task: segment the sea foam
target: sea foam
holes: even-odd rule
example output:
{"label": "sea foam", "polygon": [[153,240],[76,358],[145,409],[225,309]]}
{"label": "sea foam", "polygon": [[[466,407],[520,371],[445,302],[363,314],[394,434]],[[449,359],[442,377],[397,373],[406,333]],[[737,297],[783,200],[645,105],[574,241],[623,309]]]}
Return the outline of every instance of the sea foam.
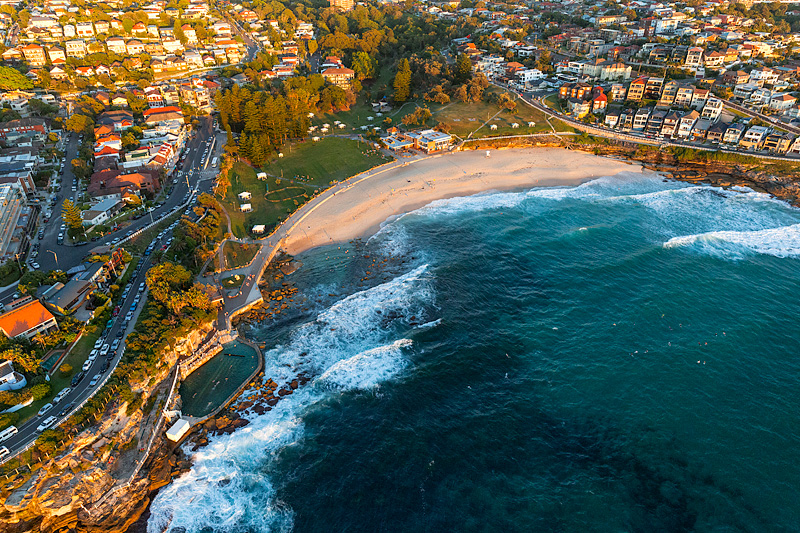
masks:
{"label": "sea foam", "polygon": [[783,258],[800,256],[800,223],[788,226],[751,231],[719,231],[675,237],[664,243],[664,248],[691,247],[708,254],[727,259],[741,259],[750,253],[769,255]]}
{"label": "sea foam", "polygon": [[350,390],[371,388],[394,377],[410,364],[402,352],[413,345],[409,339],[390,340],[397,329],[395,322],[412,315],[422,318],[433,303],[434,297],[427,265],[422,265],[388,282],[346,297],[319,314],[316,319],[297,328],[286,345],[274,348],[265,354],[265,373],[283,387],[302,370],[318,376],[311,386],[300,387],[264,415],[249,415],[250,424],[232,434],[210,437],[208,445],[194,453],[192,468],[160,491],[152,503],[147,533],[159,533],[173,529],[194,533],[210,528],[215,531],[280,532],[293,530],[294,512],[276,497],[275,490],[265,468],[284,448],[301,442],[304,434],[303,416],[307,409],[324,398]]}

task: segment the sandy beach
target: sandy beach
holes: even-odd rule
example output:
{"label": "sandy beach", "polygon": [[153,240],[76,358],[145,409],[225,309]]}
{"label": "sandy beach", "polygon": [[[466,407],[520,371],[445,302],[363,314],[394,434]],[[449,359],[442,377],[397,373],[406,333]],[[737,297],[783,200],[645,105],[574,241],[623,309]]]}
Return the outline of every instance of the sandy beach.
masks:
{"label": "sandy beach", "polygon": [[492,150],[487,158],[487,151],[467,151],[435,155],[418,159],[402,160],[353,177],[324,193],[302,209],[296,221],[288,227],[283,247],[288,253],[294,255],[318,246],[346,241],[374,234],[387,218],[420,208],[435,200],[471,195],[487,191],[511,190],[544,186],[561,186],[576,185],[598,177],[613,175],[623,171],[641,171],[641,166],[571,150],[548,148],[525,148],[521,149]]}

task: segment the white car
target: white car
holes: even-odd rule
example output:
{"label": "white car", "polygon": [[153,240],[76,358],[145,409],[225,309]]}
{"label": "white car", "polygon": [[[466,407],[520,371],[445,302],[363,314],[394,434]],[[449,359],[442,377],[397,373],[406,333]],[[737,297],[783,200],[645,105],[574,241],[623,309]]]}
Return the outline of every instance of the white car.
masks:
{"label": "white car", "polygon": [[84,363],[81,370],[85,372],[88,371],[91,366],[93,361],[87,359]]}
{"label": "white car", "polygon": [[103,340],[102,339],[98,339],[95,343],[93,347],[96,351],[97,350],[101,348],[103,344]]}
{"label": "white car", "polygon": [[32,262],[31,265],[32,268],[36,270],[38,270],[40,269],[40,265],[36,262]]}
{"label": "white car", "polygon": [[41,432],[53,426],[57,420],[58,419],[54,416],[50,416],[41,423],[37,428],[37,432]]}
{"label": "white car", "polygon": [[105,343],[100,350],[99,354],[105,356],[108,352],[110,347],[108,343]]}
{"label": "white car", "polygon": [[90,387],[94,387],[100,380],[101,378],[101,374],[95,374],[97,375],[93,376],[90,382]]}
{"label": "white car", "polygon": [[37,416],[42,416],[52,409],[53,408],[53,404],[52,403],[48,403],[43,406],[40,409],[37,414]]}
{"label": "white car", "polygon": [[58,393],[58,394],[53,400],[52,404],[56,404],[58,403],[72,391],[71,387],[67,387],[63,389]]}

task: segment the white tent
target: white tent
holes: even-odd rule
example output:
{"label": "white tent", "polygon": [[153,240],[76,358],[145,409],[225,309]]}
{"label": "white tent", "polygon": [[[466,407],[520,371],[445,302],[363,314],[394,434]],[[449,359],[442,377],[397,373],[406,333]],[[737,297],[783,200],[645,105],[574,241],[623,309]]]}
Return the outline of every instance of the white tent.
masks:
{"label": "white tent", "polygon": [[252,206],[250,203],[240,204],[240,211],[243,212],[251,212],[252,210]]}
{"label": "white tent", "polygon": [[242,191],[244,192],[239,193],[238,197],[241,201],[250,200],[252,196],[250,192],[246,191]]}
{"label": "white tent", "polygon": [[264,225],[254,225],[252,229],[252,233],[257,234],[262,234],[265,232],[266,226]]}

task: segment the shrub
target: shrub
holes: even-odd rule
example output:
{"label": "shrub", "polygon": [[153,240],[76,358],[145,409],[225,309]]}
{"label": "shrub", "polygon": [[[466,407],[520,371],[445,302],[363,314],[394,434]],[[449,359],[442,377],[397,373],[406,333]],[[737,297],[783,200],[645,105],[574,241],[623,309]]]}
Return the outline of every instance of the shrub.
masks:
{"label": "shrub", "polygon": [[41,384],[34,385],[31,389],[31,393],[35,401],[41,400],[47,396],[51,391],[51,387],[49,383],[39,383]]}
{"label": "shrub", "polygon": [[68,377],[73,374],[73,369],[71,365],[67,363],[65,363],[60,366],[59,370],[60,372],[63,377]]}

